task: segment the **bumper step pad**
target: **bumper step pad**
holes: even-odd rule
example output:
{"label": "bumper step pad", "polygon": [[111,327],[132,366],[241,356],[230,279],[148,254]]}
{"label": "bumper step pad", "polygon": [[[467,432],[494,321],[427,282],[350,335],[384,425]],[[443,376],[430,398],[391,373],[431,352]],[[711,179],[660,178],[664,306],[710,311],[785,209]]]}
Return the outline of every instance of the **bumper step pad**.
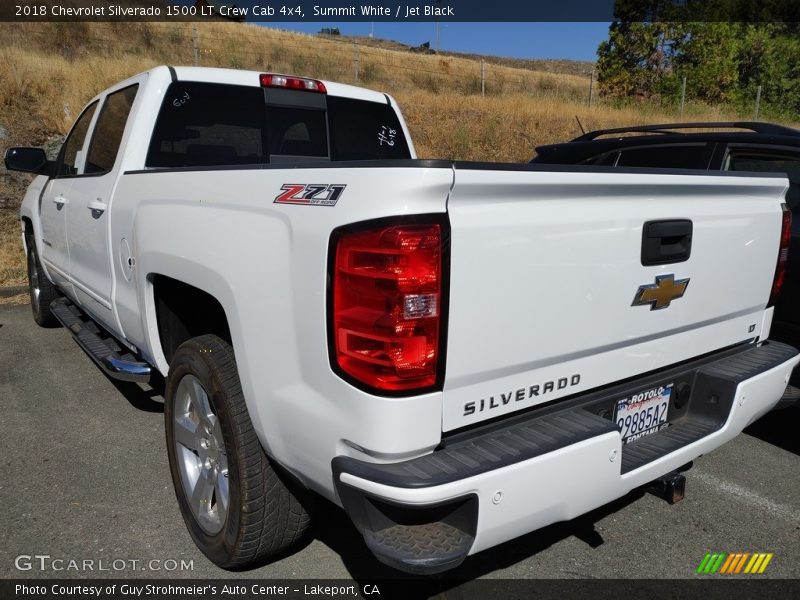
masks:
{"label": "bumper step pad", "polygon": [[103,370],[108,376],[118,380],[134,382],[146,383],[150,380],[151,368],[147,363],[141,362],[130,352],[124,348],[109,334],[83,313],[71,302],[66,298],[58,298],[51,303],[50,307],[52,312],[62,325],[71,331],[73,337],[78,344]]}
{"label": "bumper step pad", "polygon": [[613,422],[580,409],[559,412],[551,415],[532,417],[499,430],[490,431],[463,441],[453,443],[429,455],[401,463],[385,464],[368,463],[345,457],[338,457],[333,461],[336,478],[341,471],[379,483],[405,488],[430,487],[476,475],[535,457],[584,440],[617,430]]}
{"label": "bumper step pad", "polygon": [[474,536],[445,522],[434,522],[408,526],[399,524],[376,531],[365,529],[363,533],[367,545],[373,553],[391,566],[423,574],[444,571],[460,564],[474,541]]}

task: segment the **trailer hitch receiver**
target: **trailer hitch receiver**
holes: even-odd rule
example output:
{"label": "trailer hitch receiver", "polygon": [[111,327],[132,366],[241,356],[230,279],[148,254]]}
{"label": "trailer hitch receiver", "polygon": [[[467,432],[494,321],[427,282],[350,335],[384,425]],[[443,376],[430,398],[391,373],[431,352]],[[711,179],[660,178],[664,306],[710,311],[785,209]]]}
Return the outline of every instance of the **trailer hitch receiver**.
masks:
{"label": "trailer hitch receiver", "polygon": [[669,504],[672,505],[684,499],[686,478],[680,471],[673,471],[655,480],[644,486],[644,490],[664,500]]}

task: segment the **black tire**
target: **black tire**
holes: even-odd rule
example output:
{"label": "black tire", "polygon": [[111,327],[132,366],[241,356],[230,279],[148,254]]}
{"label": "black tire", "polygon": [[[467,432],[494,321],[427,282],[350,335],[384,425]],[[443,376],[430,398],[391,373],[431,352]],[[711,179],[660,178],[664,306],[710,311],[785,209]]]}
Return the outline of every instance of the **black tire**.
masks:
{"label": "black tire", "polygon": [[[242,392],[233,351],[230,345],[215,335],[204,335],[188,340],[178,348],[171,362],[165,393],[165,429],[170,468],[176,495],[185,523],[196,545],[212,562],[225,569],[237,570],[254,566],[287,549],[300,539],[311,523],[306,507],[311,496],[273,466],[264,451],[252,426]],[[176,444],[176,414],[195,417],[195,412],[186,412],[186,407],[195,404],[187,390],[197,382],[202,386],[214,417],[209,422],[216,433],[218,424],[223,438],[225,457],[216,435],[210,440],[203,438],[202,450],[194,452],[186,446]],[[207,481],[215,481],[213,493],[208,501],[201,501],[199,518],[190,505],[190,500],[197,507],[198,502],[189,498],[183,475],[189,469],[186,479],[192,479],[192,454],[197,455],[198,482],[208,468],[213,470]],[[224,517],[220,519],[220,490],[228,489],[228,502]],[[226,482],[221,481],[217,470],[224,460],[227,464]],[[196,431],[205,426],[205,421],[197,420]],[[219,450],[215,458],[209,458],[214,447]],[[189,429],[182,429],[178,434],[185,434]],[[211,522],[216,509],[216,522]],[[217,532],[212,525],[221,528]],[[187,420],[189,426],[195,421]]]}
{"label": "black tire", "polygon": [[27,259],[28,283],[31,305],[34,319],[39,326],[48,328],[58,326],[59,322],[50,310],[50,303],[60,296],[57,289],[47,278],[42,269],[35,246],[33,238],[28,238],[27,243],[28,250]]}

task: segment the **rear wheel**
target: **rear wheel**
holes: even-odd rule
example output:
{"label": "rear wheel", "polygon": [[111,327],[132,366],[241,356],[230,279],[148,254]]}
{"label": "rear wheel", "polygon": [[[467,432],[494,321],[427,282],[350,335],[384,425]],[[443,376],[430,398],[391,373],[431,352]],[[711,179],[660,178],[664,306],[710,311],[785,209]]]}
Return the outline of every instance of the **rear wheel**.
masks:
{"label": "rear wheel", "polygon": [[27,267],[30,299],[34,319],[41,327],[53,327],[59,324],[57,320],[50,310],[50,303],[59,296],[58,290],[47,278],[42,270],[33,239],[28,239]]}
{"label": "rear wheel", "polygon": [[253,429],[243,396],[232,348],[216,335],[205,335],[188,340],[178,348],[171,362],[165,393],[165,426],[171,473],[176,494],[182,514],[194,542],[207,557],[221,567],[229,569],[246,568],[286,549],[299,539],[308,527],[310,519],[293,482],[270,463]]}

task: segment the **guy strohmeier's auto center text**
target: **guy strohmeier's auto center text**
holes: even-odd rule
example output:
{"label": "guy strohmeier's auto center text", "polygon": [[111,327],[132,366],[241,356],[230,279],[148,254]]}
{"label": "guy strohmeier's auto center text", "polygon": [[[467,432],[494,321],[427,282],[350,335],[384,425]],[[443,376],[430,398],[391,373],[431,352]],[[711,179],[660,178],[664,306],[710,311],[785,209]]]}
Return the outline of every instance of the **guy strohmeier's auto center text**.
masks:
{"label": "guy strohmeier's auto center text", "polygon": [[116,17],[177,17],[181,18],[219,15],[234,18],[292,17],[303,19],[308,17],[367,18],[401,19],[428,17],[436,18],[456,16],[454,7],[443,4],[418,5],[414,6],[405,4],[389,5],[357,4],[341,7],[328,7],[314,4],[309,12],[301,5],[295,5],[264,3],[251,6],[221,5],[214,8],[206,5],[175,6],[169,5],[163,8],[153,6],[143,7],[116,5],[93,5],[80,7],[56,5],[15,5],[14,15],[18,17],[65,17],[69,18]]}

